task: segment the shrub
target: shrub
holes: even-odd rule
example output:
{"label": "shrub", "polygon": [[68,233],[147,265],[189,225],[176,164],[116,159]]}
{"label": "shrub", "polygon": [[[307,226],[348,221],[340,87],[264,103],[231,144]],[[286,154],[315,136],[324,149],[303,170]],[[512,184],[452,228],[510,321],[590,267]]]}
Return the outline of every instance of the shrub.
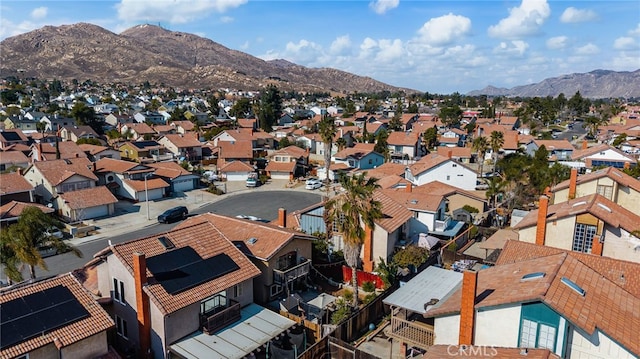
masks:
{"label": "shrub", "polygon": [[362,302],[366,305],[367,304],[373,301],[377,296],[375,293],[368,293],[364,298]]}
{"label": "shrub", "polygon": [[367,281],[362,284],[362,290],[366,292],[370,293],[375,291],[375,287],[374,283],[370,281]]}

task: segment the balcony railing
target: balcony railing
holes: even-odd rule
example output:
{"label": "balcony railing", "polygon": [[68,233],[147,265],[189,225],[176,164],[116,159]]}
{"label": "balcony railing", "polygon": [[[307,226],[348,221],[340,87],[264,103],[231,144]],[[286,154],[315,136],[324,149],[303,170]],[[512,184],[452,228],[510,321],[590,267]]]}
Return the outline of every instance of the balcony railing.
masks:
{"label": "balcony railing", "polygon": [[298,278],[305,276],[309,273],[311,265],[311,261],[309,259],[305,259],[305,261],[289,269],[285,270],[273,270],[273,280],[275,284],[283,285],[292,281]]}
{"label": "balcony railing", "polygon": [[218,309],[217,308],[213,314],[203,315],[200,316],[201,326],[205,334],[212,335],[219,330],[241,319],[241,308],[239,303],[233,300],[229,300],[229,306]]}
{"label": "balcony railing", "polygon": [[416,321],[410,321],[402,319],[398,317],[392,316],[391,319],[391,330],[387,333],[390,337],[423,349],[427,349],[434,344],[434,328],[430,325]]}
{"label": "balcony railing", "polygon": [[435,224],[434,229],[435,232],[444,232],[448,226],[449,222],[451,219],[451,218],[447,216],[444,220],[435,220]]}

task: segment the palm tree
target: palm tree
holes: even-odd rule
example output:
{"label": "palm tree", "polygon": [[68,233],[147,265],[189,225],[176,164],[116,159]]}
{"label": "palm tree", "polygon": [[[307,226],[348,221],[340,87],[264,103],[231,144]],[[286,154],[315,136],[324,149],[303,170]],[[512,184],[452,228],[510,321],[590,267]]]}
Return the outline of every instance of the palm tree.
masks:
{"label": "palm tree", "polygon": [[489,144],[486,138],[486,137],[481,136],[473,140],[472,147],[472,149],[477,152],[478,159],[480,164],[479,169],[479,175],[482,176],[483,172],[483,166],[485,158],[484,158],[489,148]]}
{"label": "palm tree", "polygon": [[504,143],[504,133],[500,131],[492,131],[490,135],[489,145],[491,148],[494,156],[494,172],[497,163],[498,157],[498,152],[502,147]]}
{"label": "palm tree", "polygon": [[[354,294],[353,307],[357,308],[358,302],[357,267],[359,262],[361,249],[365,239],[365,228],[373,229],[375,220],[382,217],[381,203],[373,199],[374,192],[379,186],[376,178],[366,176],[366,172],[350,177],[342,174],[339,181],[345,192],[331,199],[324,205],[331,223],[336,223],[338,231],[342,234],[344,241],[344,256],[347,263],[352,269],[352,284],[354,288]],[[329,231],[331,227],[326,229]]]}
{"label": "palm tree", "polygon": [[486,196],[492,204],[494,209],[497,207],[497,198],[499,194],[503,194],[505,189],[507,185],[507,182],[503,180],[500,176],[493,176],[484,180],[488,186],[486,192]]}
{"label": "palm tree", "polygon": [[[319,125],[318,131],[323,142],[324,146],[324,159],[325,165],[326,183],[329,184],[329,169],[331,161],[331,151],[334,137],[336,133],[337,129],[333,117],[327,116],[325,115],[320,122]],[[328,184],[327,187],[327,192],[328,190]]]}
{"label": "palm tree", "polygon": [[345,139],[341,137],[336,140],[336,144],[338,148],[338,151],[340,151],[346,148],[347,147],[347,143]]}
{"label": "palm tree", "polygon": [[23,280],[22,275],[19,270],[18,265],[20,263],[29,266],[30,279],[35,279],[35,267],[37,266],[47,271],[48,269],[38,249],[47,245],[54,248],[59,252],[65,252],[72,251],[77,257],[82,257],[82,253],[76,248],[66,243],[60,238],[53,236],[47,235],[47,230],[60,224],[57,221],[48,215],[43,213],[39,208],[31,206],[24,209],[17,223],[11,225],[0,234],[1,248],[10,250],[6,253],[3,253],[2,262],[10,279],[17,282]]}

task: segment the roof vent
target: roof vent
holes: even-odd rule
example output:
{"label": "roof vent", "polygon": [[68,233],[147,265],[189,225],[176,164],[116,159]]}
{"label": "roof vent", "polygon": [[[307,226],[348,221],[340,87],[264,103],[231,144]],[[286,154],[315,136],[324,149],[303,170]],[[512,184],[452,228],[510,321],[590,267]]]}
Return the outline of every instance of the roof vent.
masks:
{"label": "roof vent", "polygon": [[576,292],[582,296],[585,296],[586,292],[586,291],[577,284],[569,279],[565,277],[561,277],[561,282],[569,287]]}
{"label": "roof vent", "polygon": [[414,199],[412,199],[411,198],[410,203],[415,205],[416,204],[418,203],[418,200]]}
{"label": "roof vent", "polygon": [[542,278],[546,275],[545,274],[544,272],[533,272],[525,275],[521,278],[521,282],[524,281],[528,281],[536,279]]}
{"label": "roof vent", "polygon": [[175,246],[170,239],[169,240],[166,236],[162,236],[157,238],[161,245],[162,244],[164,248],[168,250],[169,249],[175,248]]}
{"label": "roof vent", "polygon": [[612,213],[612,210],[607,206],[601,203],[597,203],[598,206],[607,211],[610,213]]}
{"label": "roof vent", "polygon": [[252,245],[256,243],[258,239],[254,237],[252,237],[248,239],[247,242],[248,244]]}
{"label": "roof vent", "polygon": [[579,201],[581,202],[577,202],[572,205],[572,207],[574,207],[586,204],[586,201]]}

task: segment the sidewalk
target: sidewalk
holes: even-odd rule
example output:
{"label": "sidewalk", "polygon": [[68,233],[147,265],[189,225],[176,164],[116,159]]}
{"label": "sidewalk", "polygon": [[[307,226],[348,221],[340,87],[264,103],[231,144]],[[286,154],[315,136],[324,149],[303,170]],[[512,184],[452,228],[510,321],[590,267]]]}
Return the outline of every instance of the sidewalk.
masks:
{"label": "sidewalk", "polygon": [[237,181],[217,182],[218,187],[226,190],[226,194],[216,195],[208,192],[203,188],[181,193],[175,197],[170,197],[148,202],[149,206],[147,219],[147,202],[134,203],[125,201],[116,202],[114,216],[104,218],[85,220],[87,224],[96,226],[96,231],[89,236],[72,238],[66,242],[75,246],[85,243],[123,234],[156,224],[158,215],[170,208],[181,206],[187,207],[190,213],[199,208],[226,198],[240,194],[261,191],[289,190],[294,191],[309,191],[304,188],[304,182],[297,183],[294,187],[288,187],[288,180],[272,180],[267,183],[255,188],[247,188],[244,181]]}

